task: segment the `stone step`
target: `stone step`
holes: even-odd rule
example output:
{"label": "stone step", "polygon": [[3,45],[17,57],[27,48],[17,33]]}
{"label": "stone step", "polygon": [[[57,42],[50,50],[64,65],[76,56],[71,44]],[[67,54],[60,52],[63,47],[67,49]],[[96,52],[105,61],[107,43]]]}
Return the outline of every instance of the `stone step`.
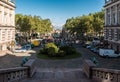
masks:
{"label": "stone step", "polygon": [[93,81],[92,81],[86,77],[82,71],[82,69],[64,69],[66,68],[62,69],[56,69],[50,68],[52,69],[48,68],[50,69],[37,69],[37,71],[33,77],[22,81],[20,82],[95,82]]}
{"label": "stone step", "polygon": [[24,80],[21,82],[95,82],[95,81],[83,79],[79,79],[75,80]]}

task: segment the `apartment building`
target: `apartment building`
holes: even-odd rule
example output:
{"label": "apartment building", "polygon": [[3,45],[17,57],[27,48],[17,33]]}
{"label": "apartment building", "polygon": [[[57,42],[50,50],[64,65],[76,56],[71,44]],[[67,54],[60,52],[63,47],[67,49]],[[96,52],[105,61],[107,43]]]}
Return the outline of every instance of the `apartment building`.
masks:
{"label": "apartment building", "polygon": [[13,46],[15,39],[15,2],[14,4],[13,0],[0,0],[0,51],[8,50],[7,49],[7,47],[11,48]]}

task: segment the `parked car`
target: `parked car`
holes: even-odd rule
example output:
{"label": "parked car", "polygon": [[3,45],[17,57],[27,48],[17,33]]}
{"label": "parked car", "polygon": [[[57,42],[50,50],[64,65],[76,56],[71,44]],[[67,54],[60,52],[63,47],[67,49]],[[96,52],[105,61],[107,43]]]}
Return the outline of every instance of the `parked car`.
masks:
{"label": "parked car", "polygon": [[120,54],[115,54],[115,51],[111,49],[100,49],[99,51],[99,55],[105,57],[119,57],[120,55]]}
{"label": "parked car", "polygon": [[93,48],[92,42],[90,45],[89,43],[88,46],[85,47],[89,49]]}
{"label": "parked car", "polygon": [[93,42],[94,45],[96,45],[100,43],[100,40],[98,38],[94,38],[92,42]]}
{"label": "parked car", "polygon": [[31,44],[26,44],[28,45],[24,45],[22,48],[22,49],[31,50],[32,49]]}
{"label": "parked car", "polygon": [[14,52],[17,53],[26,52],[27,50],[23,48],[19,49],[15,49]]}
{"label": "parked car", "polygon": [[98,53],[99,53],[99,48],[96,48],[96,46],[93,50],[93,52]]}
{"label": "parked car", "polygon": [[91,45],[91,46],[90,50],[93,51],[95,51],[93,50],[97,47],[95,45]]}

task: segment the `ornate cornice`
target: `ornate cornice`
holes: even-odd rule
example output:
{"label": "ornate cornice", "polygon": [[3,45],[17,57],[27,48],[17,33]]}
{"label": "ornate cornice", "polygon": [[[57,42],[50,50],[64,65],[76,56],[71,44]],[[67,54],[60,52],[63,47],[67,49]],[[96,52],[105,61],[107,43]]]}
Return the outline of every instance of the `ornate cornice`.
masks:
{"label": "ornate cornice", "polygon": [[[16,8],[15,5],[12,5],[12,4],[15,4],[11,2],[11,3],[10,2],[7,2],[3,0],[0,0],[2,2],[13,7]],[[12,3],[12,4],[11,3]]]}

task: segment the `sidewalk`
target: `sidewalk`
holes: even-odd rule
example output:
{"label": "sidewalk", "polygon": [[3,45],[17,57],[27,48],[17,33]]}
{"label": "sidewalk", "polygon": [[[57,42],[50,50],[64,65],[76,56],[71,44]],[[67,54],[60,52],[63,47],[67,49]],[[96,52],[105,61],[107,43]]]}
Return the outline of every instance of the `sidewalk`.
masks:
{"label": "sidewalk", "polygon": [[5,56],[7,53],[7,51],[0,51],[0,57],[3,56]]}
{"label": "sidewalk", "polygon": [[7,54],[12,54],[12,52],[8,50],[4,50],[6,51],[0,51],[0,57],[3,56],[5,56]]}

